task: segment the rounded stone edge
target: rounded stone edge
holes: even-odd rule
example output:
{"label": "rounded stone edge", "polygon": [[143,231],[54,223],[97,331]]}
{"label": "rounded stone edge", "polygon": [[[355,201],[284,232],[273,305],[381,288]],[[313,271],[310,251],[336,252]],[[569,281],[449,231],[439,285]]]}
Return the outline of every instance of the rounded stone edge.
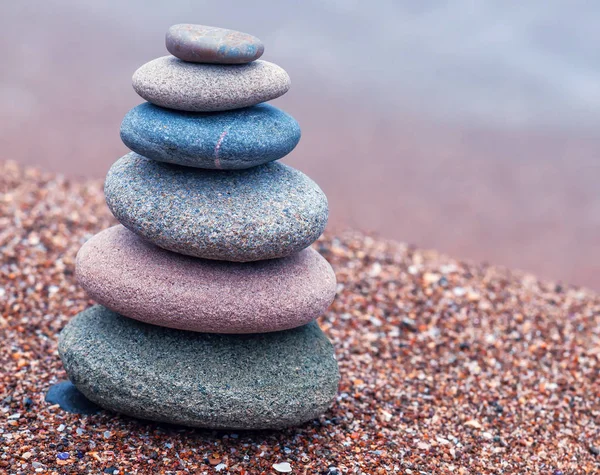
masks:
{"label": "rounded stone edge", "polygon": [[257,46],[256,52],[252,57],[241,58],[237,61],[223,57],[210,61],[205,59],[201,60],[196,59],[191,55],[184,55],[178,48],[179,44],[175,34],[178,28],[189,25],[191,25],[183,23],[172,25],[165,34],[165,46],[168,52],[174,56],[184,61],[197,63],[210,64],[246,64],[259,59],[263,55],[265,47],[263,42],[260,39],[253,35],[235,30],[217,27],[210,27],[206,25],[197,25],[211,28],[215,28],[221,30],[240,34],[252,39]]}
{"label": "rounded stone edge", "polygon": [[[138,68],[134,73],[132,77],[132,86],[136,93],[145,100],[158,106],[170,109],[191,112],[217,112],[237,109],[247,107],[276,99],[282,96],[288,92],[291,86],[291,80],[289,74],[281,67],[274,63],[262,60],[253,61],[252,63],[248,63],[236,65],[213,65],[206,63],[194,63],[186,62],[171,55],[158,58],[146,63]],[[153,94],[148,94],[143,87],[143,81],[140,80],[140,76],[145,73],[141,70],[154,61],[163,60],[166,58],[172,58],[186,64],[190,64],[229,67],[241,67],[260,62],[268,63],[276,67],[275,72],[285,77],[280,86],[274,93],[260,95],[258,99],[247,100],[238,102],[233,105],[224,105],[224,101],[220,98],[209,100],[204,100],[200,106],[193,98],[187,97],[185,101],[169,99],[162,97],[161,91],[153,87]]]}
{"label": "rounded stone edge", "polygon": [[[89,277],[95,273],[95,265],[81,265],[90,253],[99,252],[94,250],[94,238],[100,234],[120,226],[118,225],[107,229],[89,239],[78,251],[75,261],[75,276],[79,285],[83,288],[88,296],[96,302],[112,311],[147,324],[156,325],[179,330],[206,333],[239,334],[268,333],[288,330],[302,326],[316,320],[325,313],[334,301],[337,293],[337,277],[331,265],[324,256],[314,249],[309,247],[299,252],[310,252],[318,262],[322,272],[327,275],[327,282],[328,292],[323,292],[323,296],[317,301],[311,302],[310,308],[303,309],[308,317],[295,319],[293,325],[288,318],[277,326],[263,324],[259,326],[254,323],[245,325],[239,324],[235,327],[226,331],[214,324],[206,324],[193,328],[186,324],[190,319],[184,320],[178,325],[164,323],[171,319],[168,314],[157,312],[149,301],[153,302],[161,296],[157,293],[152,295],[145,295],[151,300],[139,299],[133,288],[112,288],[103,292],[97,289],[103,286],[99,281]],[[251,263],[230,263],[236,265],[245,265]],[[171,252],[155,246],[162,252]],[[194,258],[180,254],[181,258]],[[129,295],[133,297],[125,303],[126,299]],[[136,239],[144,240],[133,233]],[[108,282],[109,288],[112,282]]]}
{"label": "rounded stone edge", "polygon": [[123,165],[122,160],[128,157],[133,158],[137,157],[148,161],[152,161],[134,152],[130,152],[119,159],[110,167],[105,179],[104,188],[105,201],[111,213],[120,223],[132,232],[155,245],[172,252],[204,259],[217,260],[223,260],[231,262],[249,262],[286,257],[303,250],[315,243],[325,231],[329,217],[329,205],[327,196],[316,182],[300,171],[287,165],[283,165],[302,174],[304,178],[314,185],[315,189],[322,197],[320,204],[322,219],[318,221],[318,225],[313,231],[306,234],[298,243],[288,248],[285,252],[276,250],[269,252],[262,252],[259,257],[255,251],[252,255],[248,254],[243,259],[231,250],[222,249],[217,252],[208,250],[205,246],[198,250],[189,246],[178,243],[174,244],[157,233],[151,235],[142,228],[137,221],[131,220],[119,210],[119,206],[114,202],[110,178],[117,168]]}
{"label": "rounded stone edge", "polygon": [[[299,123],[291,114],[268,103],[261,103],[254,106],[268,105],[284,115],[285,119],[289,121],[289,126],[293,131],[289,136],[289,142],[287,146],[280,146],[276,155],[265,159],[256,158],[252,159],[245,159],[225,157],[223,153],[218,157],[207,157],[197,158],[188,153],[184,159],[176,160],[168,155],[168,147],[148,140],[148,135],[140,134],[134,125],[139,118],[139,107],[147,105],[163,109],[172,114],[188,114],[201,113],[162,108],[150,102],[145,102],[132,108],[125,114],[120,126],[120,138],[124,145],[132,151],[149,159],[165,163],[195,168],[215,170],[242,170],[280,160],[289,155],[298,145],[302,137],[302,132]],[[225,112],[234,112],[238,109],[233,109]],[[217,139],[215,147],[219,144]]]}
{"label": "rounded stone edge", "polygon": [[[291,418],[276,424],[263,424],[252,426],[245,424],[210,424],[182,422],[163,417],[156,417],[150,418],[130,408],[124,410],[114,407],[112,402],[103,400],[93,388],[94,382],[84,377],[80,378],[82,366],[80,361],[70,353],[69,342],[71,332],[76,331],[76,327],[85,314],[104,307],[97,305],[88,308],[75,316],[63,329],[59,335],[57,349],[64,368],[71,382],[84,397],[101,408],[115,413],[159,423],[166,423],[189,427],[218,430],[258,430],[283,429],[293,427],[297,427],[317,418],[330,409],[335,403],[339,389],[341,377],[335,351],[331,340],[325,335],[326,343],[329,347],[330,358],[334,360],[334,367],[330,368],[336,373],[334,378],[330,381],[331,385],[329,395],[323,398],[322,403],[314,406],[311,411],[305,411],[301,417]],[[121,386],[115,386],[116,390],[113,395],[117,393],[125,402],[136,396],[133,392],[124,390],[127,386],[126,376],[121,374],[123,380]],[[323,332],[314,321],[307,325],[315,325],[319,332]],[[108,377],[111,376],[105,371],[103,376]],[[82,383],[87,380],[87,384]],[[85,375],[85,366],[83,372]]]}

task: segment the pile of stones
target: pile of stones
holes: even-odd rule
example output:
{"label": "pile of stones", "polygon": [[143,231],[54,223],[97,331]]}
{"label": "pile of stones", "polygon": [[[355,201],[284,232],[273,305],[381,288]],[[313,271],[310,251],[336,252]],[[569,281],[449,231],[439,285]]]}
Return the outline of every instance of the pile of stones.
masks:
{"label": "pile of stones", "polygon": [[70,380],[87,398],[101,407],[140,418],[198,427],[256,429],[293,426],[313,419],[329,408],[336,396],[339,374],[332,346],[315,321],[333,301],[336,289],[335,274],[326,260],[309,246],[322,234],[328,218],[327,198],[318,186],[301,172],[276,161],[292,151],[301,137],[298,122],[281,110],[264,102],[285,94],[291,84],[287,73],[277,65],[258,59],[265,49],[258,38],[232,30],[194,25],[175,25],[168,31],[166,41],[170,54],[143,65],[133,76],[133,87],[147,102],[132,109],[121,124],[121,139],[133,151],[120,159],[110,168],[105,183],[105,198],[111,211],[121,224],[93,236],[79,251],[76,263],[76,277],[89,296],[99,303],[76,316],[60,334],[59,353]]}

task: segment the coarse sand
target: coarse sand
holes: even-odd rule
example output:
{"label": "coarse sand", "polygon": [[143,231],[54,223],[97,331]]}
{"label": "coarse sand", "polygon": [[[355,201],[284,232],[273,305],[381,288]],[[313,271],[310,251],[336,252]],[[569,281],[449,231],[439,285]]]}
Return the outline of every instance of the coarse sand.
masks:
{"label": "coarse sand", "polygon": [[321,238],[314,246],[331,262],[339,282],[337,299],[319,322],[336,347],[342,377],[337,402],[324,416],[302,427],[268,432],[214,432],[160,425],[107,413],[85,416],[69,414],[43,400],[48,387],[66,377],[56,350],[57,335],[71,317],[91,304],[73,278],[75,252],[90,236],[116,223],[105,206],[100,181],[78,183],[8,162],[0,165],[0,474],[61,473],[270,474],[291,466],[292,473],[301,474],[446,474],[498,474],[535,473],[556,475],[600,473],[600,297],[587,290],[538,281],[535,277],[491,266],[462,263],[438,254],[352,232]]}

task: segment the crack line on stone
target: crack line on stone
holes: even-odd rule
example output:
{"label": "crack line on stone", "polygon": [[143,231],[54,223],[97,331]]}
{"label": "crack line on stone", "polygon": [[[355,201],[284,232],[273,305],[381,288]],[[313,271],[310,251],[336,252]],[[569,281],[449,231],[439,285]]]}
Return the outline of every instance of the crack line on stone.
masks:
{"label": "crack line on stone", "polygon": [[224,139],[228,132],[228,129],[227,129],[223,131],[218,140],[214,150],[215,156],[215,166],[217,169],[221,169],[221,164],[219,158],[219,154],[222,143]]}

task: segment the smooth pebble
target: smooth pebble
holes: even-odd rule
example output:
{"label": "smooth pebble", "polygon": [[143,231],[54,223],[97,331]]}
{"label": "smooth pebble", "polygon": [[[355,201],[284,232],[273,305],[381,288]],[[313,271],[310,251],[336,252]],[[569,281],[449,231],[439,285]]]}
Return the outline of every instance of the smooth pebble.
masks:
{"label": "smooth pebble", "polygon": [[165,56],[151,61],[140,67],[133,75],[133,88],[142,98],[156,105],[172,109],[196,112],[208,112],[229,110],[251,106],[274,99],[286,93],[290,86],[290,78],[282,68],[272,63],[260,60],[240,65],[223,65],[192,63],[183,61],[173,56]]}
{"label": "smooth pebble", "polygon": [[86,242],[77,255],[76,273],[79,283],[95,301],[125,316],[156,325],[202,332],[231,333],[253,333],[278,331],[303,325],[322,315],[334,299],[336,288],[336,278],[331,266],[318,252],[309,248],[286,258],[246,263],[237,263],[200,259],[170,252],[151,244],[119,225],[103,231]]}
{"label": "smooth pebble", "polygon": [[101,306],[94,306],[81,313],[69,322],[60,334],[58,350],[69,378],[85,396],[106,409],[144,419],[183,425],[219,429],[274,429],[298,425],[316,418],[330,407],[336,395],[340,375],[331,344],[315,322],[291,330],[253,335],[228,335],[190,332],[159,327],[124,317]]}
{"label": "smooth pebble", "polygon": [[144,103],[130,110],[121,124],[121,139],[130,149],[147,158],[164,162],[208,169],[243,169],[280,159],[292,151],[300,139],[301,134],[299,125],[292,117],[281,110],[268,104],[261,104],[246,108],[218,113],[184,112],[167,109],[148,103]]}
{"label": "smooth pebble", "polygon": [[243,262],[285,257],[305,249],[321,235],[327,223],[328,206],[326,197],[318,185],[301,172],[279,162],[273,162],[244,170],[220,171],[183,167],[149,160],[133,152],[118,160],[109,170],[105,183],[105,195],[108,206],[116,218],[131,231],[164,249],[183,254],[209,259]]}
{"label": "smooth pebble", "polygon": [[251,35],[237,31],[223,28],[192,24],[178,24],[170,27],[166,35],[166,48],[173,55],[185,61],[201,63],[236,64],[247,63],[257,59],[264,53],[264,45],[259,39]]}

